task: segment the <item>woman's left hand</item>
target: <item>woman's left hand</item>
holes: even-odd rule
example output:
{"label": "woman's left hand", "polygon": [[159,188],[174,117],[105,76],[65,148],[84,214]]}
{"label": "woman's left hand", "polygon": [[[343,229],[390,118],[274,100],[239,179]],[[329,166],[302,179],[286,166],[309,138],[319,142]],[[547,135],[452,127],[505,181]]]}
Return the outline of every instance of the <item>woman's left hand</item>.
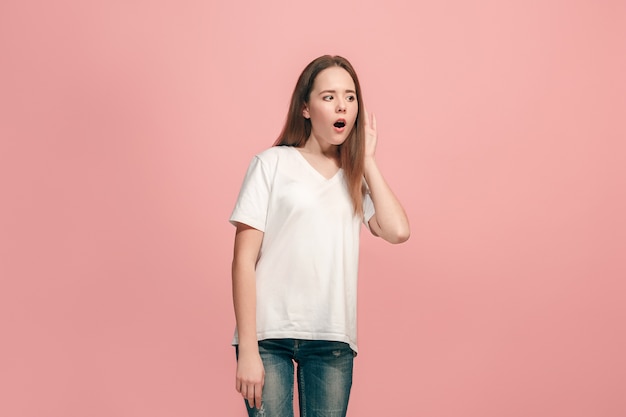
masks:
{"label": "woman's left hand", "polygon": [[410,230],[407,217],[403,207],[386,182],[376,163],[375,156],[377,141],[377,132],[375,115],[370,115],[364,108],[365,153],[364,176],[370,191],[370,195],[374,204],[375,213],[368,221],[372,234],[378,236],[391,243],[401,243],[407,240],[410,235]]}
{"label": "woman's left hand", "polygon": [[377,138],[376,119],[374,114],[372,112],[370,120],[370,115],[364,107],[364,116],[365,144],[365,158],[374,158],[377,142]]}

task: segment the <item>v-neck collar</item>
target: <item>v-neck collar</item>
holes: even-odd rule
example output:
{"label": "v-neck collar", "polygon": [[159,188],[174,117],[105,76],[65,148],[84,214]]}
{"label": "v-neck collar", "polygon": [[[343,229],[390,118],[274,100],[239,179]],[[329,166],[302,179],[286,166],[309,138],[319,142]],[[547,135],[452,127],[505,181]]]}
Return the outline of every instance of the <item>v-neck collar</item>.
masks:
{"label": "v-neck collar", "polygon": [[293,149],[293,151],[298,154],[298,156],[301,160],[308,168],[308,170],[321,179],[325,181],[329,182],[339,177],[343,170],[340,166],[337,171],[332,176],[328,178],[315,168],[305,157],[295,146],[288,146]]}

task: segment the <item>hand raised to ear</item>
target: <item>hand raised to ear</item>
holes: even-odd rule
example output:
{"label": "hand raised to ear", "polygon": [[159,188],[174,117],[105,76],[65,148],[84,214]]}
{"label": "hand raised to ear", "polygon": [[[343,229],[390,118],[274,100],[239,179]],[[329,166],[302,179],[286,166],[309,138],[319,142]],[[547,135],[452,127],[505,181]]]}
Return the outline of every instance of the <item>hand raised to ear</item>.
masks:
{"label": "hand raised to ear", "polygon": [[376,119],[374,114],[372,112],[370,120],[370,115],[364,107],[364,117],[365,143],[365,157],[368,158],[368,157],[373,158],[375,154],[377,142],[377,136]]}

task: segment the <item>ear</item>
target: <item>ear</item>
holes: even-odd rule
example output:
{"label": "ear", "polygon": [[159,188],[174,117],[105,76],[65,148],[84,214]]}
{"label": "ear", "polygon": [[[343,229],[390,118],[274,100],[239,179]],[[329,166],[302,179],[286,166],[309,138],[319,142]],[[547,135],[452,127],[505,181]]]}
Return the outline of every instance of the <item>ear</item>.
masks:
{"label": "ear", "polygon": [[310,119],[310,115],[308,107],[305,104],[303,107],[302,114],[304,118],[309,119]]}

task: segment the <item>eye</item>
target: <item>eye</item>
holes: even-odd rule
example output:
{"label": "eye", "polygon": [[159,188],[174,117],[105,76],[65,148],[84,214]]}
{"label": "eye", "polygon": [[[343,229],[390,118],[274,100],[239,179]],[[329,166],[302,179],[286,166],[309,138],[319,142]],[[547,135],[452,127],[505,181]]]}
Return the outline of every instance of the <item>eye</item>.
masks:
{"label": "eye", "polygon": [[327,96],[323,96],[323,100],[326,101],[330,101],[334,98],[333,97],[332,95],[325,95]]}
{"label": "eye", "polygon": [[350,102],[356,101],[356,96],[352,95],[350,95],[346,97],[346,100]]}

